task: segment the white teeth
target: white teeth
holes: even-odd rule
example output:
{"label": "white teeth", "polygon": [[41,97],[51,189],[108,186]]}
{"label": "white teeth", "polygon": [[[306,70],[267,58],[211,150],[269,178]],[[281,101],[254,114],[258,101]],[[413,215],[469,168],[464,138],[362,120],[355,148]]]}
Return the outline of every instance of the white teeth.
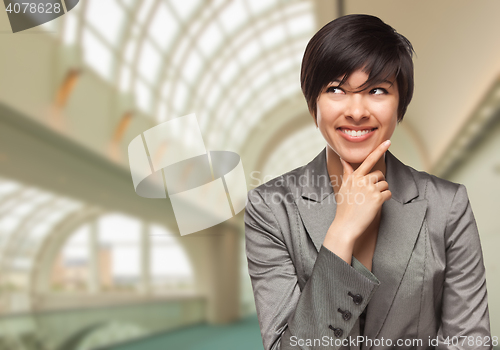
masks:
{"label": "white teeth", "polygon": [[342,133],[343,131],[344,133],[354,137],[358,137],[366,134],[372,131],[373,130],[366,130],[358,131],[343,129],[341,129]]}

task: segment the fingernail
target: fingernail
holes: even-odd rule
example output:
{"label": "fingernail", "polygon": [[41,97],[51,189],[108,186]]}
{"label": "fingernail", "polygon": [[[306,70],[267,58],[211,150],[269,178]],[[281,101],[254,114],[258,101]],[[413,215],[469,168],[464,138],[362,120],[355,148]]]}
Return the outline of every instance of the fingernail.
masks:
{"label": "fingernail", "polygon": [[384,143],[384,145],[390,145],[391,143],[391,141],[390,140],[386,140]]}

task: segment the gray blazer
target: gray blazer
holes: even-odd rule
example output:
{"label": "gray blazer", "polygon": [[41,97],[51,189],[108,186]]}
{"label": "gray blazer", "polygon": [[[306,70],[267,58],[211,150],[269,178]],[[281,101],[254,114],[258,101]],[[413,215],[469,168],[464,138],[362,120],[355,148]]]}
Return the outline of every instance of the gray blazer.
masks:
{"label": "gray blazer", "polygon": [[[325,235],[336,214],[336,202],[326,168],[326,148],[308,164],[285,174],[249,191],[245,215],[246,255],[265,350],[288,349],[492,349],[484,265],[477,227],[464,185],[453,183],[405,165],[387,150],[386,155],[386,178],[393,197],[382,205],[380,225],[371,272],[353,257],[351,266],[322,245]],[[366,318],[363,337],[361,338],[360,315],[366,307]],[[459,336],[473,336],[467,340]]]}

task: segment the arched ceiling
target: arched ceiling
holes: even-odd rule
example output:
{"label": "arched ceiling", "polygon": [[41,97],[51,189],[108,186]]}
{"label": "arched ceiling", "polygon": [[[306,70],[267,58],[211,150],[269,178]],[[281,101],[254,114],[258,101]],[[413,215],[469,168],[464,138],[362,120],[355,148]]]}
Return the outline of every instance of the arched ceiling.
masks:
{"label": "arched ceiling", "polygon": [[133,96],[137,110],[159,122],[196,112],[208,148],[238,149],[259,119],[285,98],[300,91],[299,80],[300,63],[306,44],[316,27],[313,2],[306,0],[279,1],[275,0],[212,1],[134,0],[88,0],[66,15],[62,37],[64,44],[81,47],[84,63],[95,70],[101,77],[117,87],[123,93]]}
{"label": "arched ceiling", "polygon": [[[368,13],[378,16],[411,40],[417,53],[415,60],[415,95],[403,122],[401,132],[408,135],[415,152],[409,152],[405,163],[431,170],[441,161],[445,151],[470,117],[500,71],[500,47],[496,33],[500,32],[500,22],[496,17],[500,10],[500,3],[495,0],[465,1],[443,0],[437,4],[431,0],[409,3],[392,0],[325,1],[321,0],[215,0],[211,1],[137,0],[86,0],[64,17],[62,30],[55,32],[64,44],[80,48],[84,62],[123,94],[133,99],[137,113],[157,123],[193,112],[197,114],[207,148],[232,150],[240,153],[269,150],[246,145],[249,141],[256,142],[268,125],[264,122],[277,107],[300,96],[299,71],[303,51],[310,37],[324,24],[337,16],[340,8],[344,13]],[[291,152],[283,155],[283,159],[296,159],[303,164],[310,160],[309,155],[296,153],[284,146],[271,149],[275,152]],[[296,114],[308,113],[303,98]],[[275,138],[283,141],[293,134],[282,135],[278,128]],[[256,157],[270,159],[279,157],[262,153]]]}
{"label": "arched ceiling", "polygon": [[[14,273],[18,276],[24,276],[28,278],[30,272],[36,264],[35,258],[38,250],[48,236],[53,233],[57,224],[82,209],[83,203],[32,187],[27,187],[15,181],[0,178],[0,271]],[[14,283],[12,279],[6,279],[3,283]],[[27,279],[22,281],[15,280],[22,284],[27,283]]]}

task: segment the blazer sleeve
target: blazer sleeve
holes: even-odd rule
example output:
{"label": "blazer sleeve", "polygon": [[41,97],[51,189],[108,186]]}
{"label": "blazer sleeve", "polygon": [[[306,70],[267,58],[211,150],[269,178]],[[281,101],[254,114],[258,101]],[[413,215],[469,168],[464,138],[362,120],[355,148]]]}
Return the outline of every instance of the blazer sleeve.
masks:
{"label": "blazer sleeve", "polygon": [[261,333],[265,350],[308,349],[339,349],[341,345],[340,341],[346,341],[354,325],[380,283],[376,277],[359,262],[353,261],[354,268],[322,245],[310,276],[302,291],[299,286],[296,270],[278,222],[270,207],[256,190],[250,190],[245,213],[245,234],[248,269],[252,284]]}
{"label": "blazer sleeve", "polygon": [[[460,184],[452,202],[445,231],[446,249],[446,263],[445,278],[443,287],[441,324],[438,330],[438,337],[439,345],[436,349],[492,349],[492,343],[490,329],[485,272],[479,235],[475,219],[470,204],[465,186]],[[452,337],[458,337],[458,346],[452,344]],[[465,340],[461,336],[473,337]]]}

